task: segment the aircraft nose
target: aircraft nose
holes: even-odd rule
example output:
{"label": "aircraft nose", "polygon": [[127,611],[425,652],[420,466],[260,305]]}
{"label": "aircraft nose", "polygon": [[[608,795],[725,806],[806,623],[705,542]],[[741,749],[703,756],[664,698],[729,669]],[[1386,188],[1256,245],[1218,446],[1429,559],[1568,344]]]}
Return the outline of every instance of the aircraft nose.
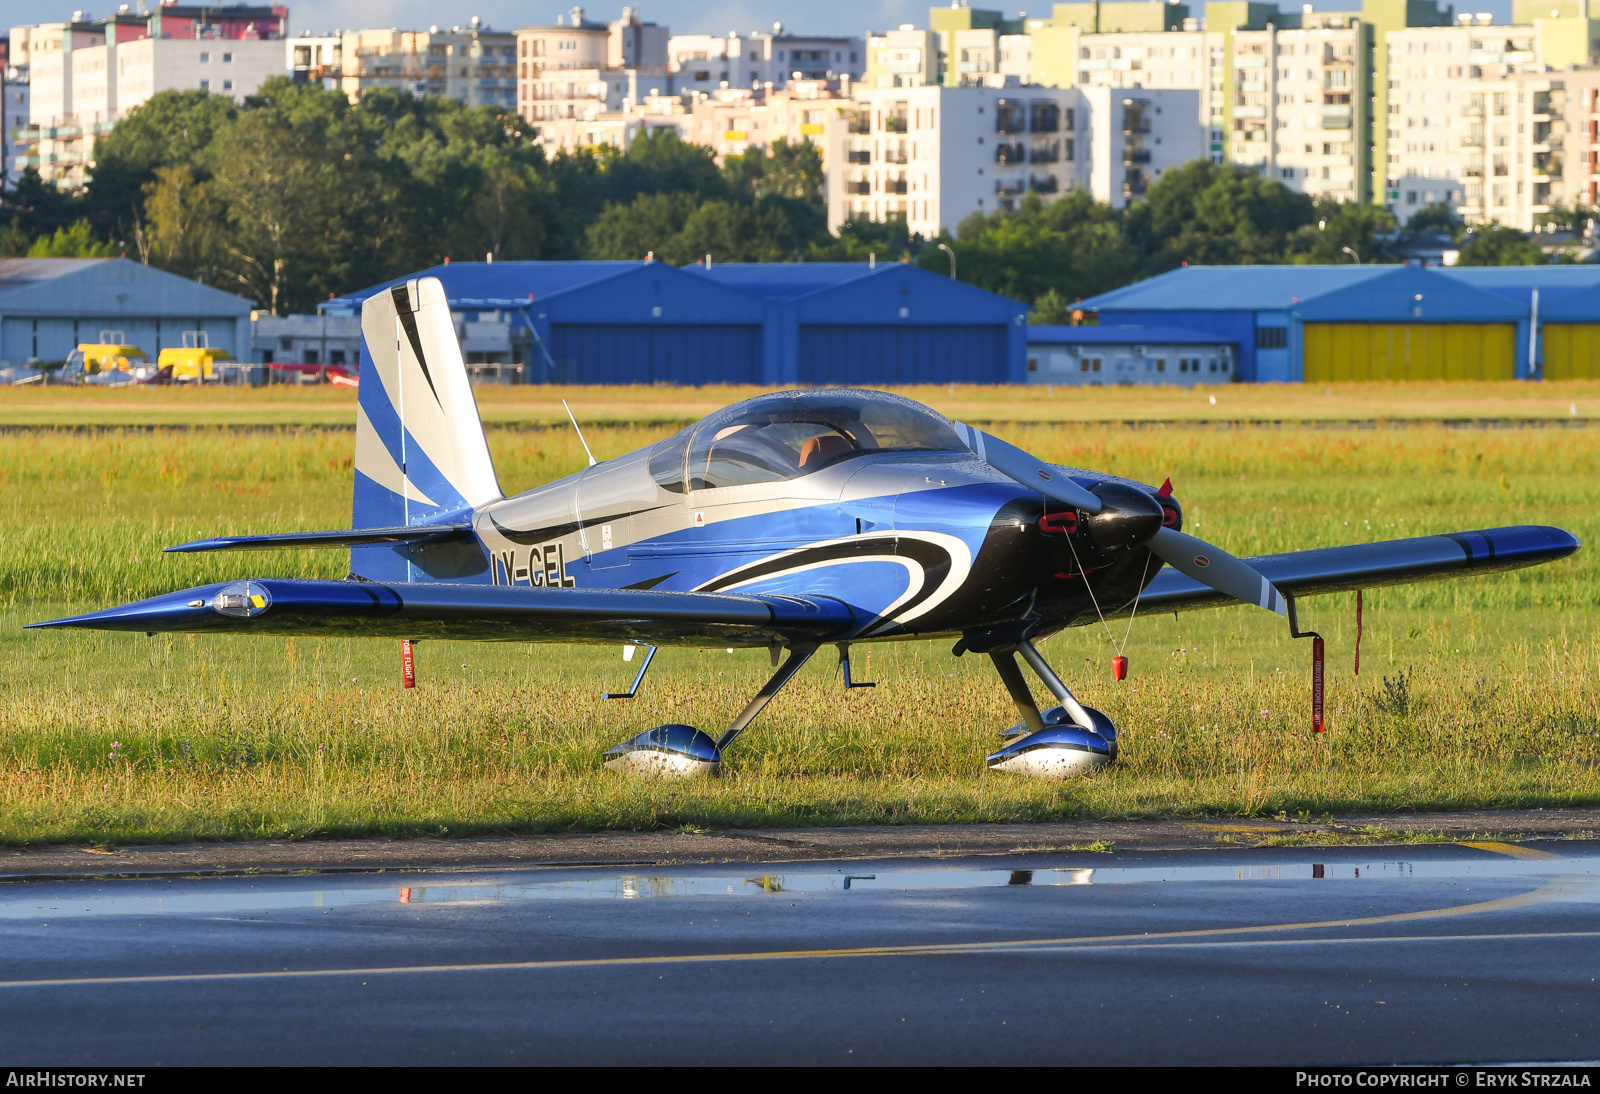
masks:
{"label": "aircraft nose", "polygon": [[1162,526],[1164,515],[1161,505],[1143,491],[1118,483],[1107,482],[1096,485],[1092,490],[1104,503],[1102,511],[1087,518],[1087,529],[1091,541],[1099,551],[1107,553],[1136,548],[1148,542]]}

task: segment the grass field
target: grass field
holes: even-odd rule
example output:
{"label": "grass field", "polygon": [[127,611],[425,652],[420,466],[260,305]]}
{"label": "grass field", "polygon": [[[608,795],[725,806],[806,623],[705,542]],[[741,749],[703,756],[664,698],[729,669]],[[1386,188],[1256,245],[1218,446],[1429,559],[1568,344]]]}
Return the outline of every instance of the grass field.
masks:
{"label": "grass field", "polygon": [[[896,389],[959,420],[985,422],[1132,421],[1294,421],[1488,419],[1600,419],[1600,380],[1541,383],[1351,383],[1328,386],[1233,384],[1190,390],[1173,387],[1029,388],[962,385]],[[193,427],[220,425],[354,427],[356,392],[334,387],[169,388],[8,388],[0,405],[0,426],[86,427],[170,425]],[[510,426],[565,425],[564,397],[583,424],[685,424],[761,389],[742,387],[488,387],[477,388],[479,407],[487,424]]]}
{"label": "grass field", "polygon": [[[893,823],[1183,814],[1236,815],[1600,802],[1600,570],[1591,551],[1538,571],[1369,593],[1361,676],[1352,678],[1353,597],[1308,601],[1303,621],[1329,638],[1329,733],[1308,733],[1309,650],[1266,614],[1239,608],[1136,620],[1128,646],[1133,678],[1113,684],[1107,633],[1085,629],[1054,637],[1043,648],[1084,700],[1107,711],[1123,730],[1123,760],[1094,778],[1059,784],[984,774],[983,759],[1015,716],[986,658],[952,658],[945,643],[874,647],[861,672],[879,687],[845,693],[820,654],[730,752],[723,779],[691,784],[629,779],[599,769],[601,749],[664,720],[719,728],[769,672],[764,654],[663,650],[639,700],[605,703],[597,695],[630,679],[616,648],[422,643],[419,688],[402,692],[394,642],[21,632],[21,623],[232,576],[343,576],[342,552],[163,557],[160,547],[204,534],[346,526],[353,435],[333,430],[194,430],[0,433],[0,840],[10,844],[358,834],[456,834],[613,827]],[[1111,390],[1057,393],[961,390],[945,405],[1051,460],[1113,469],[1154,483],[1171,474],[1193,532],[1241,554],[1523,522],[1558,523],[1592,543],[1600,529],[1591,501],[1600,473],[1600,428],[1322,428],[1312,425],[1128,427],[1123,418],[1190,418],[1171,409],[1206,397]],[[1316,392],[1228,387],[1218,397],[1232,421],[1415,418],[1567,418],[1571,401],[1600,403],[1600,385],[1366,385]],[[576,390],[601,459],[648,443],[731,392]],[[126,426],[168,421],[286,422],[351,412],[338,392],[277,393],[155,392]],[[508,493],[580,467],[583,454],[570,430],[490,427],[490,444]],[[6,403],[4,419],[86,424],[124,392],[42,391]],[[555,391],[487,392],[487,419],[539,421]]]}

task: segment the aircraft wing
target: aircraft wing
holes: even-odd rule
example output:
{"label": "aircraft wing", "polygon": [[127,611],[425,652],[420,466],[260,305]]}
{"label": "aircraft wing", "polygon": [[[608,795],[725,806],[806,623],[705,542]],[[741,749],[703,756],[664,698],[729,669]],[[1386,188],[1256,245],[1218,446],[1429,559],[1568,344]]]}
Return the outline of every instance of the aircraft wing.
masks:
{"label": "aircraft wing", "polygon": [[857,624],[852,610],[833,598],[632,590],[276,579],[269,578],[209,585],[147,599],[113,609],[34,624],[28,626],[159,632],[457,639],[481,641],[642,642],[657,645],[764,647],[800,641],[822,641],[848,633]]}
{"label": "aircraft wing", "polygon": [[[1246,560],[1286,596],[1299,597],[1519,569],[1567,557],[1581,548],[1580,540],[1565,530],[1547,526],[1514,526],[1253,557]],[[1171,569],[1163,569],[1139,599],[1139,611],[1185,611],[1240,603]]]}

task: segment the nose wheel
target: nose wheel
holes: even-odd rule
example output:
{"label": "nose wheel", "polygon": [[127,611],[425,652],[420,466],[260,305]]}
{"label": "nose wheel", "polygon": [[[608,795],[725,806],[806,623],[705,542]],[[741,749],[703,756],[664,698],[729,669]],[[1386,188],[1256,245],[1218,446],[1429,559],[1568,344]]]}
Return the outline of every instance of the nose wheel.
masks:
{"label": "nose wheel", "polygon": [[[1023,720],[1004,735],[1010,743],[986,759],[989,770],[1053,779],[1062,779],[1091,773],[1115,760],[1117,750],[1115,726],[1104,713],[1079,703],[1028,640],[1023,640],[1015,648],[991,652],[991,657]],[[1041,713],[1015,658],[1018,652],[1060,702]]]}

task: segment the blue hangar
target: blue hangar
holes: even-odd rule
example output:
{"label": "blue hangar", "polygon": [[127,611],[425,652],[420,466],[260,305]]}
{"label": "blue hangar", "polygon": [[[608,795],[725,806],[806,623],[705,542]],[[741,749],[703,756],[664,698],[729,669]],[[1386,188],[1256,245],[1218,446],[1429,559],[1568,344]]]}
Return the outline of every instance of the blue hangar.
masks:
{"label": "blue hangar", "polygon": [[[1027,305],[907,264],[735,264],[678,268],[661,262],[502,262],[445,264],[410,276],[438,277],[450,303],[469,368],[493,368],[526,382],[637,384],[883,385],[925,383],[1026,383],[1028,376]],[[323,303],[322,314],[356,315],[367,297],[403,282],[403,278]]]}
{"label": "blue hangar", "polygon": [[1082,301],[1079,307],[1097,313],[1102,327],[1180,328],[1203,332],[1237,347],[1236,378],[1256,382],[1321,382],[1337,380],[1598,378],[1600,367],[1600,265],[1498,268],[1353,265],[1339,266],[1187,267]]}

